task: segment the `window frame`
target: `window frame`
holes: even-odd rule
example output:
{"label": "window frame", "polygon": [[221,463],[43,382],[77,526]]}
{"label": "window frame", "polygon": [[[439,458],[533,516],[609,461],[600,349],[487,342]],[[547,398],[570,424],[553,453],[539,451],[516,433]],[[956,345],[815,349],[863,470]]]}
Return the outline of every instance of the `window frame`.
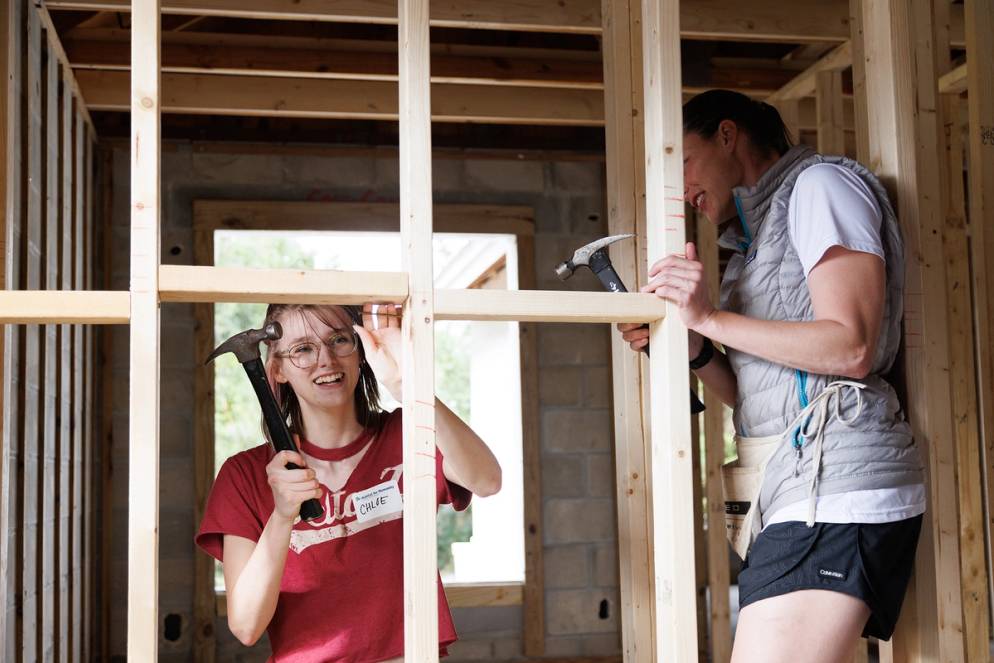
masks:
{"label": "window frame", "polygon": [[[521,393],[525,566],[525,582],[450,583],[444,587],[450,607],[472,607],[518,605],[523,606],[523,638],[526,655],[540,655],[544,644],[544,598],[537,353],[537,323],[519,322]],[[399,204],[391,203],[195,199],[193,205],[194,265],[212,267],[214,260],[214,235],[216,230],[277,231],[356,231],[399,232]],[[518,290],[535,289],[534,250],[534,209],[526,206],[471,204],[434,204],[434,232],[473,234],[514,234],[517,244]],[[194,457],[196,523],[202,518],[214,476],[214,373],[212,364],[195,370]],[[225,593],[214,589],[213,559],[199,553],[195,559],[194,619],[199,633],[213,633],[216,618],[226,616]],[[194,316],[196,321],[195,344],[197,356],[207,356],[214,347],[214,310],[212,304],[194,304]]]}

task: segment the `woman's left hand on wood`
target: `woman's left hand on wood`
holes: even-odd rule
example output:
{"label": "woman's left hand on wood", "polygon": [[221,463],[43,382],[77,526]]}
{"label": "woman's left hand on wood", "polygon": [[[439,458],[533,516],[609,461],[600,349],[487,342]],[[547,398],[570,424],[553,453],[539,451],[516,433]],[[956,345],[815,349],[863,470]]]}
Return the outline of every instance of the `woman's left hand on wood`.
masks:
{"label": "woman's left hand on wood", "polygon": [[695,244],[686,243],[686,256],[678,255],[670,255],[654,263],[648,273],[650,281],[639,289],[644,293],[653,293],[677,305],[683,322],[690,329],[697,329],[711,316],[715,309],[711,302],[707,282],[702,263],[698,260]]}

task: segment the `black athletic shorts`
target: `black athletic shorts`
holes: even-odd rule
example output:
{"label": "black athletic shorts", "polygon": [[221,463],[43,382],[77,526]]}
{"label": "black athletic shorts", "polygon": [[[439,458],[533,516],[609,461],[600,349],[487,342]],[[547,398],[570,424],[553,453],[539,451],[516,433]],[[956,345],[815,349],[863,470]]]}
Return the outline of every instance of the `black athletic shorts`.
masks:
{"label": "black athletic shorts", "polygon": [[862,635],[888,640],[894,631],[912,569],[923,516],[918,516],[902,521],[880,524],[844,524],[816,523],[811,529],[802,522],[786,522],[769,526],[761,532],[748,554],[738,578],[740,609],[757,601],[799,590],[816,589],[836,591],[862,599],[872,611]]}

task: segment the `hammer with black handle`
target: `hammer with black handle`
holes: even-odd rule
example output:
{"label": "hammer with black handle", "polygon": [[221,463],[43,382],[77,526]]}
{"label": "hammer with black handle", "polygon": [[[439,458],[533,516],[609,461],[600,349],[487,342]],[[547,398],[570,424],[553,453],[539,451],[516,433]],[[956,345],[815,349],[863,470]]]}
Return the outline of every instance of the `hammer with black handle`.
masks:
{"label": "hammer with black handle", "polygon": [[[226,352],[232,352],[243,367],[260,403],[265,423],[275,450],[299,452],[287,427],[285,419],[271,390],[260,356],[259,344],[265,340],[279,340],[283,333],[280,323],[274,321],[266,325],[265,329],[252,329],[241,332],[231,337],[215,349],[204,363],[208,363]],[[325,511],[317,499],[312,498],[302,503],[300,510],[301,519],[310,520],[322,517]],[[293,463],[286,463],[286,469],[303,469]]]}
{"label": "hammer with black handle", "polygon": [[[634,234],[621,234],[602,238],[578,248],[574,253],[572,257],[558,265],[555,270],[558,277],[564,281],[571,277],[578,267],[587,267],[595,274],[607,290],[613,292],[629,292],[614,269],[607,252],[607,248],[610,244],[625,239],[634,237]],[[701,412],[706,409],[695,393],[691,390],[690,398],[692,415]],[[642,349],[648,356],[649,346],[645,345]]]}

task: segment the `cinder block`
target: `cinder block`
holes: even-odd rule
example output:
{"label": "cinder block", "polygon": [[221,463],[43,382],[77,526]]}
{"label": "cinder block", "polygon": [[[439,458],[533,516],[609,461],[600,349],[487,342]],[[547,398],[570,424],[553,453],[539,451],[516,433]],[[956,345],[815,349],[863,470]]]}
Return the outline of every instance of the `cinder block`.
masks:
{"label": "cinder block", "polygon": [[544,519],[545,545],[572,543],[610,541],[616,539],[616,526],[614,502],[606,499],[568,499],[554,498],[546,502],[544,509]]}
{"label": "cinder block", "polygon": [[540,367],[583,364],[606,365],[610,354],[610,338],[606,325],[576,324],[547,324],[539,326],[539,353]]}
{"label": "cinder block", "polygon": [[399,160],[396,154],[393,155],[376,158],[374,162],[374,172],[375,176],[374,183],[375,192],[378,200],[399,200]]}
{"label": "cinder block", "polygon": [[[534,204],[536,230],[537,234],[559,234],[570,228],[566,222],[567,218],[568,202],[564,197],[556,195],[544,195]],[[537,249],[536,256],[541,255]]]}
{"label": "cinder block", "polygon": [[544,584],[547,589],[565,589],[584,588],[590,586],[591,572],[591,550],[589,544],[577,545],[546,547],[543,554],[544,572]]}
{"label": "cinder block", "polygon": [[585,495],[586,479],[586,466],[585,456],[578,454],[545,454],[542,459],[542,493],[544,497],[581,497]]}
{"label": "cinder block", "polygon": [[616,633],[618,629],[617,603],[617,593],[610,591],[580,589],[582,590],[552,590],[546,592],[546,627],[550,635],[564,635],[606,633]]}
{"label": "cinder block", "polygon": [[491,634],[497,631],[514,631],[520,629],[522,608],[518,606],[485,606],[487,607],[455,608],[451,610],[454,623],[458,634],[468,636],[480,634]]}
{"label": "cinder block", "polygon": [[588,469],[587,473],[588,481],[588,494],[592,497],[611,497],[615,495],[615,483],[614,456],[608,452],[603,454],[592,454],[587,456]]}
{"label": "cinder block", "polygon": [[[604,236],[608,235],[607,212],[603,189],[593,189],[583,195],[574,195],[570,197],[567,215],[567,222],[564,227],[574,234],[593,234]],[[630,239],[623,242],[632,242],[634,239]]]}
{"label": "cinder block", "polygon": [[594,585],[598,587],[619,587],[619,567],[617,542],[597,544],[593,547],[594,569]]}
{"label": "cinder block", "polygon": [[[607,366],[584,368],[583,381],[583,398],[582,403],[585,407],[600,408],[611,408],[613,399],[613,381],[611,368]],[[609,334],[618,334],[616,330],[612,328]]]}
{"label": "cinder block", "polygon": [[542,410],[542,435],[541,446],[544,451],[561,451],[568,452],[591,451],[611,451],[613,433],[611,416],[609,410],[575,410],[558,408]]}
{"label": "cinder block", "polygon": [[546,657],[567,658],[576,657],[581,655],[581,643],[577,637],[546,637],[545,642],[545,649],[544,653]]}
{"label": "cinder block", "polygon": [[581,402],[581,393],[583,389],[583,378],[584,374],[579,367],[547,367],[540,370],[539,375],[539,392],[540,404],[544,406],[579,406]]}
{"label": "cinder block", "polygon": [[463,181],[463,175],[464,161],[461,159],[439,158],[432,159],[432,187],[434,192],[460,193],[464,191],[466,187]]}
{"label": "cinder block", "polygon": [[[201,152],[192,155],[192,167],[193,183],[200,185],[209,184],[228,185],[243,184],[256,184],[265,186],[278,185],[284,182],[313,181],[317,172],[329,176],[331,171],[326,164],[313,163],[316,161],[328,161],[311,157],[295,157],[284,163],[284,159],[278,155],[256,154],[228,154],[216,152]],[[283,171],[290,164],[295,164],[297,168],[292,175]]]}
{"label": "cinder block", "polygon": [[493,655],[495,661],[506,661],[523,657],[523,648],[521,639],[517,637],[502,637],[494,640],[493,645]]}
{"label": "cinder block", "polygon": [[598,635],[591,635],[580,637],[582,654],[586,656],[613,656],[621,653],[621,637],[619,632],[613,633],[609,633]]}
{"label": "cinder block", "polygon": [[493,660],[493,641],[488,638],[466,638],[460,637],[457,641],[448,647],[450,658],[454,663],[457,661],[468,661]]}
{"label": "cinder block", "polygon": [[605,191],[606,187],[606,176],[605,163],[601,161],[581,161],[560,161],[552,163],[553,182],[556,189],[561,191],[574,192]]}
{"label": "cinder block", "polygon": [[471,190],[498,192],[543,192],[546,188],[544,163],[533,161],[514,161],[490,159],[486,160],[466,160],[465,165],[465,179],[466,187]]}

